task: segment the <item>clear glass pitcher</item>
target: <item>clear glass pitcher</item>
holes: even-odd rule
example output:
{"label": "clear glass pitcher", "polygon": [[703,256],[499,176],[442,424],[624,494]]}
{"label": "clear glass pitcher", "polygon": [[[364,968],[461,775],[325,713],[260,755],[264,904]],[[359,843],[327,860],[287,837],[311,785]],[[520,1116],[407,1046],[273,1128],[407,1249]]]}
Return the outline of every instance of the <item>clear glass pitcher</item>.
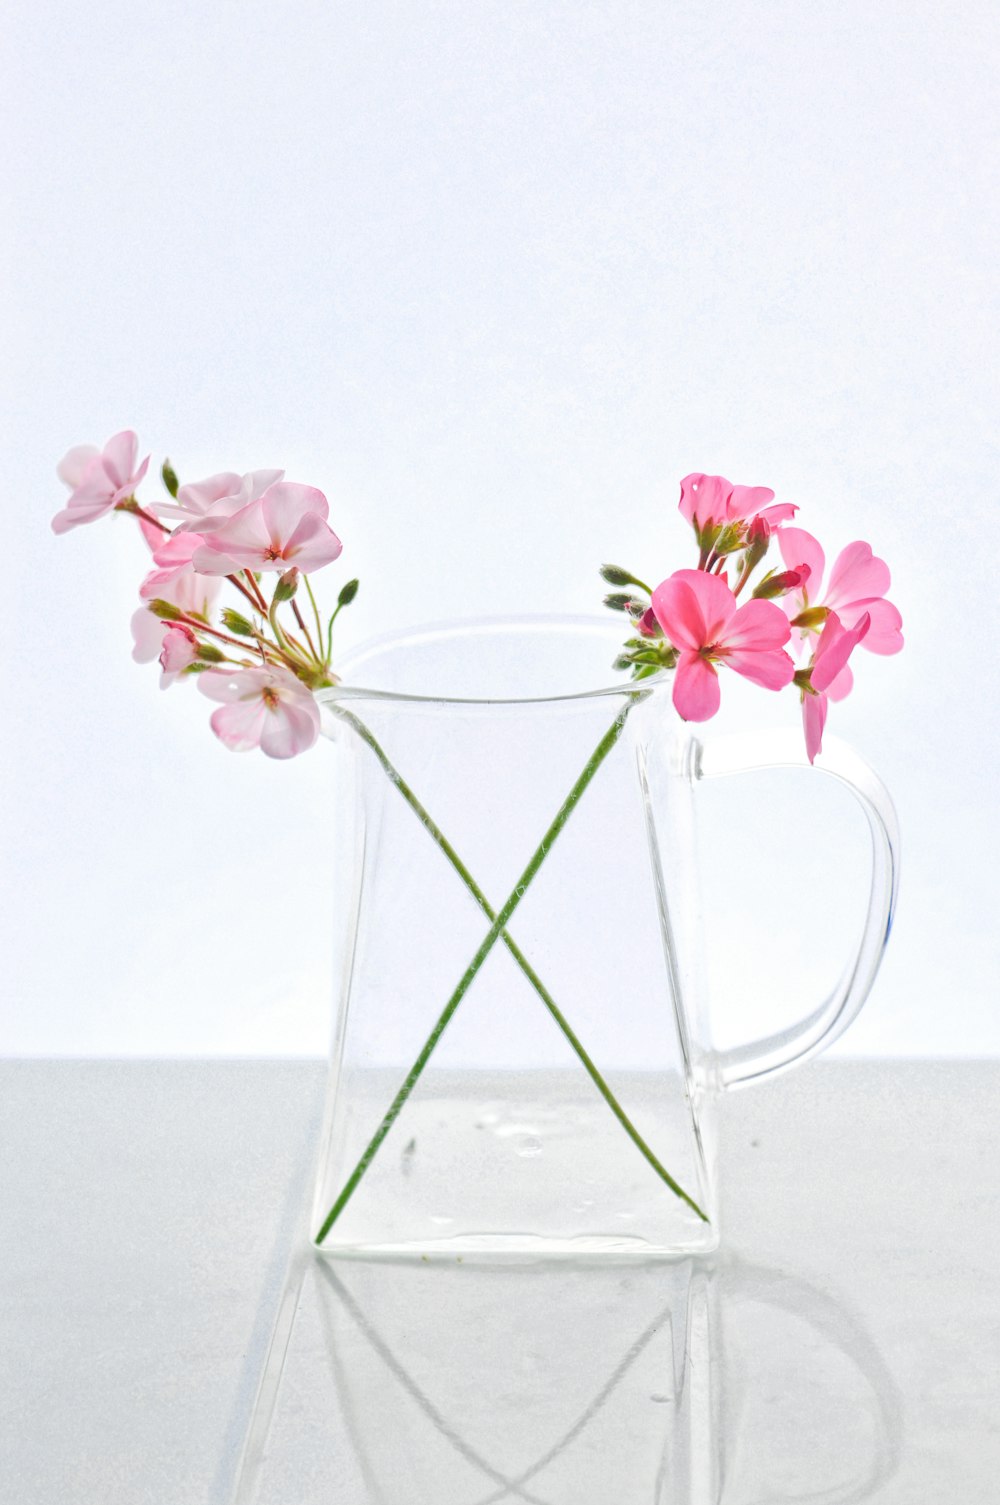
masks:
{"label": "clear glass pitcher", "polygon": [[836,992],[794,1028],[733,1052],[714,1050],[700,992],[692,792],[700,779],[780,766],[808,766],[799,731],[699,739],[673,710],[669,673],[648,681],[613,683],[617,631],[604,620],[539,618],[460,624],[374,644],[343,665],[344,683],[320,695],[334,753],[337,1003],[331,1073],[312,1227],[315,1243],[330,1254],[640,1254],[708,1251],[719,1242],[712,1105],[722,1091],[787,1068],[824,1048],[851,1022],[870,990],[889,931],[899,870],[893,807],[883,786],[858,757],[831,738],[815,771],[847,783],[865,811],[872,834],[871,898],[860,941]]}

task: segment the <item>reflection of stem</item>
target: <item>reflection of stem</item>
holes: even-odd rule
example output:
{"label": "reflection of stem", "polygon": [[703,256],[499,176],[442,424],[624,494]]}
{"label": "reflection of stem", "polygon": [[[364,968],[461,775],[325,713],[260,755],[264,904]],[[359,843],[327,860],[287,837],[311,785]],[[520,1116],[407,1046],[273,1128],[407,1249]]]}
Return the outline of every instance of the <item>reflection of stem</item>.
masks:
{"label": "reflection of stem", "polygon": [[623,1111],[595,1065],[547,990],[504,928],[523,897],[553,843],[565,825],[576,804],[619,737],[635,699],[630,699],[606,732],[578,778],[499,914],[495,913],[461,859],[394,768],[370,732],[348,712],[335,709],[350,722],[376,754],[387,774],[409,803],[492,922],[489,932],[441,1013],[407,1077],[315,1238],[321,1245],[356,1188],[413,1089],[450,1020],[492,947],[501,937],[561,1029],[619,1122],[663,1181],[707,1223],[707,1216],[664,1168]]}

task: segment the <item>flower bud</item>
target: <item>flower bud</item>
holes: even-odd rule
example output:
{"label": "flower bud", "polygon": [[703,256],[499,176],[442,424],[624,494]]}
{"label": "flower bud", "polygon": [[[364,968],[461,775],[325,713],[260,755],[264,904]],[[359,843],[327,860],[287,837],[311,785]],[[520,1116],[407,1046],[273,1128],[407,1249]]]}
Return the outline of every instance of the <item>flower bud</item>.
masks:
{"label": "flower bud", "polygon": [[293,566],[280,576],[274,591],[273,600],[273,606],[292,599],[295,595],[298,587],[299,573],[298,569]]}
{"label": "flower bud", "polygon": [[255,635],[255,630],[252,623],[241,614],[232,608],[226,606],[221,613],[222,622],[229,631],[238,635],[251,637]]}
{"label": "flower bud", "polygon": [[638,621],[638,630],[642,637],[648,639],[661,639],[663,635],[663,630],[653,611],[652,606],[646,610]]}
{"label": "flower bud", "polygon": [[631,596],[625,593],[614,593],[606,595],[603,599],[604,606],[612,610],[623,612],[629,610],[631,604],[633,600]]}
{"label": "flower bud", "polygon": [[148,609],[156,616],[164,621],[179,621],[185,614],[181,608],[172,603],[160,598],[154,598],[147,603]]}
{"label": "flower bud", "polygon": [[225,654],[217,647],[213,644],[209,643],[198,643],[197,658],[204,663],[220,663],[225,661]]}
{"label": "flower bud", "polygon": [[805,610],[792,619],[792,626],[804,629],[823,626],[829,615],[829,608],[824,606],[818,606]]}
{"label": "flower bud", "polygon": [[165,487],[171,497],[176,499],[179,488],[179,483],[178,478],[168,459],[165,459],[161,468],[161,476]]}
{"label": "flower bud", "polygon": [[806,572],[798,570],[790,570],[778,573],[771,571],[764,576],[752,593],[753,597],[757,599],[772,599],[785,594],[800,586],[806,577]]}
{"label": "flower bud", "polygon": [[344,607],[349,605],[355,598],[358,592],[359,586],[359,580],[355,578],[347,582],[342,588],[338,596],[337,607]]}

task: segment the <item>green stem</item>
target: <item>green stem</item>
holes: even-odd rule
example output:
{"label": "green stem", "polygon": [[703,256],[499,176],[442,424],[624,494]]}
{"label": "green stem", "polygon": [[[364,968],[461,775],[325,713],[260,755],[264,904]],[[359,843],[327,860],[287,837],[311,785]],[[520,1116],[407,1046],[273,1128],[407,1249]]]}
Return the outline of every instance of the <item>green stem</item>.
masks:
{"label": "green stem", "polygon": [[707,1223],[707,1216],[666,1170],[623,1111],[588,1053],[538,976],[505,927],[579,799],[619,737],[628,714],[638,697],[633,697],[619,713],[587,763],[499,914],[494,910],[462,860],[365,725],[343,707],[333,707],[336,713],[351,725],[376,756],[383,769],[460,876],[492,925],[487,935],[445,1007],[404,1082],[315,1238],[316,1245],[321,1244],[345,1207],[411,1093],[445,1028],[497,939],[501,938],[564,1034],[608,1106],[649,1163],[669,1187]]}
{"label": "green stem", "polygon": [[[322,624],[316,600],[308,575],[303,574],[302,578],[311,603],[317,632],[317,641],[321,650],[324,645],[324,637]],[[329,668],[330,654],[328,647],[323,667]]]}

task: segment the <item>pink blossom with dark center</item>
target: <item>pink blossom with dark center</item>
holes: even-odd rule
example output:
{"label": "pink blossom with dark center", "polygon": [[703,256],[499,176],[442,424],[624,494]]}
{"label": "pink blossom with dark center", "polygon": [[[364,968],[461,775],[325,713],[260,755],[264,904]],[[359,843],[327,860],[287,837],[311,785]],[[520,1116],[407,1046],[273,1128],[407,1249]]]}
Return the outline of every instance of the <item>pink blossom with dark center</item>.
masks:
{"label": "pink blossom with dark center", "polygon": [[725,580],[704,571],[688,569],[677,571],[653,591],[652,609],[669,642],[679,651],[673,686],[673,704],[684,720],[705,721],[717,712],[721,697],[716,665],[724,664],[764,688],[778,690],[792,681],[795,666],[783,647],[791,633],[786,616],[773,602],[753,599],[741,607]]}
{"label": "pink blossom with dark center", "polygon": [[320,727],[320,714],[313,696],[303,683],[284,668],[273,666],[243,669],[233,672],[207,671],[198,676],[198,688],[208,697],[222,703],[211,717],[211,728],[228,749],[235,751],[245,751],[259,747],[267,756],[278,759],[290,758],[308,750],[317,740]]}

